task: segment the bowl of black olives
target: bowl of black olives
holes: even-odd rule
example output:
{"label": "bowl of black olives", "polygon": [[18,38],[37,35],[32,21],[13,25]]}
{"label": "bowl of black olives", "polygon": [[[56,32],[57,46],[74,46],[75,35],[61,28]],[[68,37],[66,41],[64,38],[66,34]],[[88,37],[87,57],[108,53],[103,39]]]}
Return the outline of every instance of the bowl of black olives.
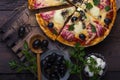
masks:
{"label": "bowl of black olives", "polygon": [[42,76],[42,80],[67,80],[69,76],[69,71],[70,71],[67,67],[66,63],[66,59],[68,61],[70,61],[69,56],[62,51],[58,50],[50,50],[46,52],[41,55],[41,62]]}

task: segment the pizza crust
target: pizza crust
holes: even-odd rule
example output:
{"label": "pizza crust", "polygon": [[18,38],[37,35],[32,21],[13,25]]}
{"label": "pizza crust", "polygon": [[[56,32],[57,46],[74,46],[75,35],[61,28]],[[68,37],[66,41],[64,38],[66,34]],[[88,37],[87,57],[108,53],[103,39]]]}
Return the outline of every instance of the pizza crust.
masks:
{"label": "pizza crust", "polygon": [[34,9],[34,2],[35,4],[34,0],[28,0],[28,8],[30,9]]}
{"label": "pizza crust", "polygon": [[61,35],[59,35],[56,40],[63,44],[70,46],[74,46],[76,42],[70,42],[64,39],[64,37],[63,39]]}
{"label": "pizza crust", "polygon": [[38,23],[40,26],[40,27],[42,30],[50,39],[55,40],[56,40],[57,36],[58,35],[53,34],[46,26],[47,22],[44,20],[42,18],[39,14],[36,14],[36,18]]}

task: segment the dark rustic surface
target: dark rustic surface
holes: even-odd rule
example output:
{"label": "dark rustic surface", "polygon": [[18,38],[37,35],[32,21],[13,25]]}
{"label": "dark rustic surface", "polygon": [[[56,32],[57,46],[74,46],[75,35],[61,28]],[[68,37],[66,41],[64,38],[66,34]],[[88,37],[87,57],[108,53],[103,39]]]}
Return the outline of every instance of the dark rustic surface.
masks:
{"label": "dark rustic surface", "polygon": [[[120,21],[119,23],[120,17],[120,9],[117,13],[117,18],[115,22],[115,25],[114,25],[112,30],[109,36],[102,42],[97,45],[86,49],[87,53],[95,52],[100,53],[104,55],[108,64],[108,71],[103,80],[119,80],[120,78],[120,61],[119,63],[120,59]],[[34,78],[32,74],[28,73],[17,73],[13,70],[11,70],[8,64],[9,62],[10,61],[14,59],[18,60],[18,59],[9,48],[5,47],[8,46],[3,43],[5,42],[0,42],[0,80],[34,80]],[[20,7],[27,1],[23,0],[8,0],[10,1],[6,0],[0,0],[0,28],[4,26],[5,25],[7,21],[11,20],[12,17],[21,12],[15,9],[19,7]],[[0,37],[4,37],[2,36],[0,35]]]}

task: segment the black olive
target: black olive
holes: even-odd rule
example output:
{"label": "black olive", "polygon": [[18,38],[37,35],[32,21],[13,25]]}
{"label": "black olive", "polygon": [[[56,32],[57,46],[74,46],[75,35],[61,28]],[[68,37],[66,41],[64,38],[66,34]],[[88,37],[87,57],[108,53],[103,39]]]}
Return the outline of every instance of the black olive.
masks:
{"label": "black olive", "polygon": [[41,47],[48,47],[49,42],[47,40],[43,40],[41,43]]}
{"label": "black olive", "polygon": [[36,49],[40,48],[41,42],[39,39],[36,39],[33,43],[32,45],[34,49]]}
{"label": "black olive", "polygon": [[111,19],[107,18],[105,19],[104,20],[105,24],[108,25],[111,23]]}
{"label": "black olive", "polygon": [[51,73],[50,76],[49,80],[59,80],[59,75],[55,73]]}
{"label": "black olive", "polygon": [[78,17],[74,16],[73,16],[71,20],[73,22],[77,21]]}
{"label": "black olive", "polygon": [[85,29],[86,27],[85,23],[81,23],[83,24],[82,28]]}
{"label": "black olive", "polygon": [[81,16],[85,16],[85,14],[81,9],[79,12]]}
{"label": "black olive", "polygon": [[79,38],[82,40],[85,40],[86,36],[83,34],[79,34]]}
{"label": "black olive", "polygon": [[99,17],[100,18],[102,18],[101,14]]}
{"label": "black olive", "polygon": [[41,63],[42,66],[46,65],[47,61],[46,63],[46,60],[42,60]]}
{"label": "black olive", "polygon": [[57,54],[54,52],[50,55],[55,58],[56,56],[57,58]]}
{"label": "black olive", "polygon": [[68,11],[69,10],[64,10],[66,11],[62,11],[61,15],[63,16],[67,15]]}
{"label": "black olive", "polygon": [[54,26],[54,24],[55,23],[52,22],[48,23],[48,27],[51,28],[55,27]]}
{"label": "black olive", "polygon": [[18,31],[18,35],[21,39],[22,38],[24,37],[26,32],[25,27],[21,26]]}

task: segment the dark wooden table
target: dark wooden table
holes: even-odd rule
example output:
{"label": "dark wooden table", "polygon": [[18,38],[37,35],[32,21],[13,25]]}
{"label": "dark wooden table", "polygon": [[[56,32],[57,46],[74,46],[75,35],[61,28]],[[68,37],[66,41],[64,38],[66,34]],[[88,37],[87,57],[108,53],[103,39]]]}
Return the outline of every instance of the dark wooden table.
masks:
{"label": "dark wooden table", "polygon": [[[109,36],[103,41],[97,45],[92,47],[86,48],[87,53],[91,53],[93,52],[100,53],[104,55],[107,61],[108,65],[108,71],[103,80],[119,80],[120,78],[120,61],[119,63],[120,59],[120,21],[119,23],[120,19],[120,10],[116,13],[118,13],[117,16],[115,23],[111,32]],[[28,73],[16,73],[15,70],[11,70],[8,63],[10,63],[8,62],[14,59],[18,60],[17,58],[10,49],[6,47],[6,45],[2,42],[0,42],[0,80],[35,80],[34,76],[32,74]],[[13,13],[17,12],[17,9],[15,12],[14,9],[19,7],[23,5],[26,1],[27,0],[0,0],[0,28],[3,27],[4,24],[12,17]],[[0,36],[2,37],[1,34]]]}

